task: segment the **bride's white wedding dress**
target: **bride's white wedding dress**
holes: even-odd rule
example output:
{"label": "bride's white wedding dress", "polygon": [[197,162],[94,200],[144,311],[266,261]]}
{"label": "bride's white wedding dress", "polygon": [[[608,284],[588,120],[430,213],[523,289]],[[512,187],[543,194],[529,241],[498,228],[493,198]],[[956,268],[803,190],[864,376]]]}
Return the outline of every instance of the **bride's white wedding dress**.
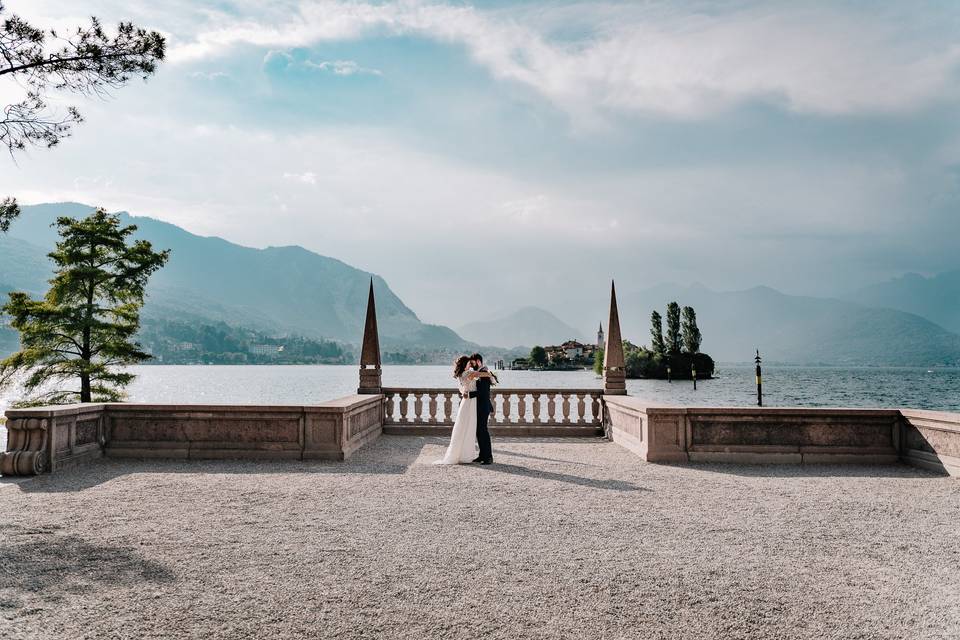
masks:
{"label": "bride's white wedding dress", "polygon": [[472,462],[477,454],[476,441],[477,419],[477,399],[462,396],[476,391],[476,380],[466,380],[470,371],[465,371],[460,377],[458,382],[461,395],[461,399],[451,437],[450,443],[443,458],[434,462],[434,464],[455,464]]}

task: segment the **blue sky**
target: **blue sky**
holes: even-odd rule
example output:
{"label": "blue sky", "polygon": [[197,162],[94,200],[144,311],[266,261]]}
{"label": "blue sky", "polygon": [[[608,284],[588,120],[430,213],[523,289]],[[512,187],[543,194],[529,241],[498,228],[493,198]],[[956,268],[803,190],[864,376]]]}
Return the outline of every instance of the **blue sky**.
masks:
{"label": "blue sky", "polygon": [[[8,10],[39,24],[64,28],[94,13],[108,24],[127,19],[168,34],[171,55],[154,79],[126,87],[104,102],[71,97],[89,119],[58,150],[33,150],[0,170],[0,190],[30,202],[70,199],[165,219],[194,231],[254,246],[297,244],[378,273],[426,320],[461,325],[464,307],[482,290],[490,297],[480,316],[534,303],[590,328],[611,276],[627,291],[669,281],[735,289],[763,283],[796,293],[833,294],[908,271],[931,273],[958,267],[960,132],[960,10],[941,2],[488,2],[484,3],[146,0],[7,0]],[[0,97],[15,96],[17,86],[0,86]]]}

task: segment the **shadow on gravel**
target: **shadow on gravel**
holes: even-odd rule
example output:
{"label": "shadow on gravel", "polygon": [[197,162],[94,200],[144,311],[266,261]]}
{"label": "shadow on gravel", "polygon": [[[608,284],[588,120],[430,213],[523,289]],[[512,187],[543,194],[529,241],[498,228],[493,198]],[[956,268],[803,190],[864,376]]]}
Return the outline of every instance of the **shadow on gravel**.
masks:
{"label": "shadow on gravel", "polygon": [[748,477],[761,477],[782,478],[786,477],[807,478],[845,478],[852,477],[875,478],[909,478],[928,479],[948,477],[944,474],[928,471],[905,464],[876,465],[790,464],[757,464],[753,465],[705,463],[665,464],[674,468]]}
{"label": "shadow on gravel", "polygon": [[419,456],[427,439],[414,439],[404,442],[382,439],[356,452],[347,461],[281,460],[262,461],[237,459],[195,460],[160,459],[127,459],[103,458],[78,467],[16,480],[17,488],[6,489],[0,484],[0,490],[19,490],[26,493],[61,493],[82,491],[127,475],[142,473],[165,474],[231,474],[244,475],[267,474],[356,474],[393,475],[404,474]]}
{"label": "shadow on gravel", "polygon": [[499,458],[506,457],[513,457],[565,464],[598,468],[600,466],[581,462],[576,460],[572,460],[552,458],[520,453],[506,450],[498,450],[495,446],[493,450],[495,456]]}
{"label": "shadow on gravel", "polygon": [[625,492],[632,491],[649,491],[630,482],[612,479],[604,480],[584,477],[568,474],[524,467],[508,464],[503,464],[495,461],[493,465],[478,467],[487,471],[503,473],[539,479],[551,480],[581,486],[592,488]]}
{"label": "shadow on gravel", "polygon": [[59,526],[32,528],[6,525],[0,528],[0,609],[15,609],[23,606],[23,600],[40,598],[48,602],[58,602],[66,596],[98,591],[104,587],[168,583],[174,581],[174,574],[161,565],[146,559],[137,551],[121,547],[93,544],[75,535],[58,535]]}

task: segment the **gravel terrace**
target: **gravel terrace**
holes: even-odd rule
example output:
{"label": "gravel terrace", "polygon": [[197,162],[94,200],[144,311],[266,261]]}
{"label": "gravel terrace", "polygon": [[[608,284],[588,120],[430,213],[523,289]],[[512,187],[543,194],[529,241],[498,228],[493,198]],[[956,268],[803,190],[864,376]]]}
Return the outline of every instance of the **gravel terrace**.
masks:
{"label": "gravel terrace", "polygon": [[959,638],[960,626],[960,482],[907,467],[665,466],[646,464],[618,446],[601,440],[503,439],[495,441],[495,466],[434,467],[429,462],[442,454],[443,439],[385,436],[346,463],[156,462],[111,461],[22,482],[0,481],[0,638],[8,638],[752,638]]}

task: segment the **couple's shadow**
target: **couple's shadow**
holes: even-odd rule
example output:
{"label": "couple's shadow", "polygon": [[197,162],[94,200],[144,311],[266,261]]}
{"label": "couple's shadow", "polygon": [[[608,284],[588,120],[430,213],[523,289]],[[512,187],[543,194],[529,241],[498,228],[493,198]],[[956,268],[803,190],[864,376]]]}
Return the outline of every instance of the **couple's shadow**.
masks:
{"label": "couple's shadow", "polygon": [[[556,481],[590,488],[625,492],[630,491],[649,491],[649,490],[626,481],[614,479],[599,479],[552,471],[521,466],[507,463],[499,462],[496,450],[494,464],[479,467],[487,472],[496,472],[530,478]],[[511,453],[501,453],[499,459],[516,455]]]}

